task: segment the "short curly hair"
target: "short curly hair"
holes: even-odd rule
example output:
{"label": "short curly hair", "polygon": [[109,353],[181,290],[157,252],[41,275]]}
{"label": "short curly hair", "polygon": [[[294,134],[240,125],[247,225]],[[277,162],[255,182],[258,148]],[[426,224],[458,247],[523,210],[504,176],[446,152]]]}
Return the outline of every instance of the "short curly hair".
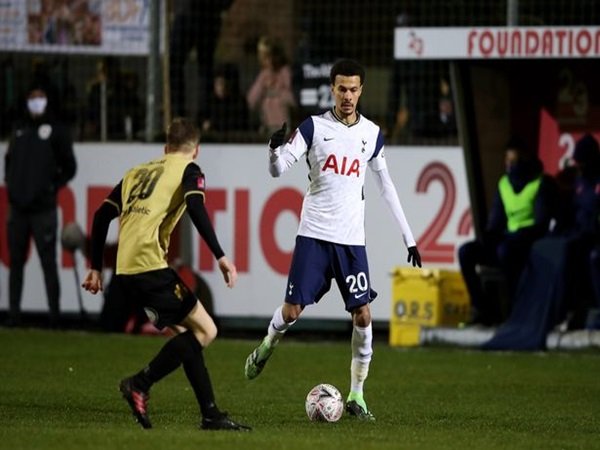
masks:
{"label": "short curly hair", "polygon": [[360,84],[363,85],[365,80],[365,67],[355,60],[351,59],[339,59],[332,67],[330,73],[330,80],[332,85],[335,84],[335,79],[337,75],[348,76],[359,76],[360,80]]}

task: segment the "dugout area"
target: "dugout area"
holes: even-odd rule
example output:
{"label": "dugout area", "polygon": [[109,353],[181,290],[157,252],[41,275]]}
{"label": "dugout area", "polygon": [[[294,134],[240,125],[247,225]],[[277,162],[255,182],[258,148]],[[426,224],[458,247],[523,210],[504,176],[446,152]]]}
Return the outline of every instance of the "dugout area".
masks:
{"label": "dugout area", "polygon": [[485,225],[490,205],[496,188],[496,184],[504,169],[504,152],[506,143],[511,134],[521,135],[533,149],[537,149],[547,173],[556,174],[571,151],[576,139],[587,131],[596,134],[600,127],[600,87],[595,79],[600,63],[597,59],[576,59],[492,60],[471,59],[451,61],[450,65],[459,132],[464,154],[474,230],[478,236]]}

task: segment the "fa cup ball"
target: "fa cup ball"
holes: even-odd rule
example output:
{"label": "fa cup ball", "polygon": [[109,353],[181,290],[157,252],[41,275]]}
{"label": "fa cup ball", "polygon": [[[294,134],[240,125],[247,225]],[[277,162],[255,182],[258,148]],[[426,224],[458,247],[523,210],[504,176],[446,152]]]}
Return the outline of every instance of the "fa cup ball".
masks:
{"label": "fa cup ball", "polygon": [[332,385],[323,383],[316,386],[311,389],[306,398],[305,407],[307,415],[311,421],[316,421],[335,422],[339,420],[343,414],[344,404],[340,391]]}

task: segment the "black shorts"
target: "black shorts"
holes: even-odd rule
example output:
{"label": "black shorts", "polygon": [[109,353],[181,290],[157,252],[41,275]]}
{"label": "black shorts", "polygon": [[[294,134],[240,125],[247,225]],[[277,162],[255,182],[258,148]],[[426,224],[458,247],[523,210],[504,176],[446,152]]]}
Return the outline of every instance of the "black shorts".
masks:
{"label": "black shorts", "polygon": [[115,275],[115,280],[123,290],[124,296],[136,306],[143,308],[150,321],[159,329],[169,326],[179,324],[189,314],[196,304],[197,299],[191,290],[186,286],[173,269],[166,268],[132,275]]}

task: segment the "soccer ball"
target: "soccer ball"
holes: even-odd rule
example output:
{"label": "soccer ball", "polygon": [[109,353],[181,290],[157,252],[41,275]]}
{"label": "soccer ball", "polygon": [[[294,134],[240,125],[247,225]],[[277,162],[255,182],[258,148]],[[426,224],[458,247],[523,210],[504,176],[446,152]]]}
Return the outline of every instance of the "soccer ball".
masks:
{"label": "soccer ball", "polygon": [[344,404],[340,391],[332,385],[328,384],[319,384],[311,389],[306,398],[305,407],[307,415],[311,421],[316,421],[337,422],[341,417],[343,412]]}

